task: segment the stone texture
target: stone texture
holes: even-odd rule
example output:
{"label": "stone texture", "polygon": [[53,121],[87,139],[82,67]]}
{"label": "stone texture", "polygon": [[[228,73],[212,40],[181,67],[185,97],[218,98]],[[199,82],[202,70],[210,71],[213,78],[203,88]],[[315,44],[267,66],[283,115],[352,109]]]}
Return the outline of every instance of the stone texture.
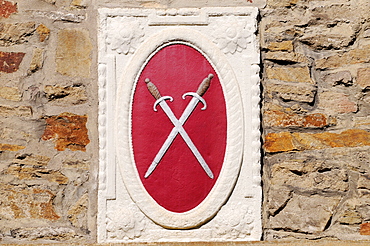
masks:
{"label": "stone texture", "polygon": [[0,45],[3,46],[8,46],[17,44],[21,44],[27,42],[29,38],[34,32],[36,28],[35,27],[35,23],[33,22],[25,22],[23,23],[14,23],[10,24],[6,23],[0,23]]}
{"label": "stone texture", "polygon": [[73,7],[80,8],[86,8],[88,4],[87,0],[73,0],[71,3],[72,8]]}
{"label": "stone texture", "polygon": [[358,71],[357,75],[357,79],[356,84],[360,86],[363,89],[368,89],[366,88],[370,87],[370,67],[366,68],[360,68]]}
{"label": "stone texture", "polygon": [[82,116],[69,113],[64,113],[57,116],[51,116],[46,119],[46,126],[45,131],[42,137],[43,140],[47,140],[54,139],[55,143],[55,147],[58,151],[62,151],[68,148],[73,151],[79,150],[86,151],[86,146],[90,141],[88,135],[88,131],[86,127],[87,117],[86,115]]}
{"label": "stone texture", "polygon": [[66,227],[41,227],[43,228],[35,227],[30,227],[28,228],[22,228],[16,229],[11,231],[11,234],[14,238],[19,239],[24,239],[32,241],[35,240],[51,240],[55,242],[56,241],[64,241],[69,240],[75,238],[75,239],[79,239],[80,237],[75,231],[70,228]]}
{"label": "stone texture", "polygon": [[0,87],[0,97],[11,101],[20,101],[22,97],[21,93],[19,89],[14,87]]}
{"label": "stone texture", "polygon": [[307,64],[309,61],[303,54],[291,52],[277,51],[270,51],[272,52],[267,52],[264,57],[267,60],[273,61],[279,63],[303,63]]}
{"label": "stone texture", "polygon": [[3,0],[1,0],[0,3],[0,17],[7,18],[12,14],[17,12],[17,4],[14,3],[9,1]]}
{"label": "stone texture", "polygon": [[325,91],[319,94],[319,102],[318,107],[324,109],[326,112],[331,113],[336,113],[341,114],[355,112],[358,110],[357,104],[355,102],[351,101],[347,94],[336,92],[329,91]]}
{"label": "stone texture", "polygon": [[19,68],[21,61],[22,63],[23,58],[25,55],[25,53],[21,52],[4,52],[0,51],[0,72],[11,73],[16,72]]}
{"label": "stone texture", "polygon": [[33,51],[32,59],[30,65],[28,72],[29,73],[33,73],[37,71],[42,68],[43,64],[44,57],[43,56],[44,50],[39,48],[35,48]]}
{"label": "stone texture", "polygon": [[50,19],[54,21],[70,22],[75,23],[79,23],[86,19],[86,17],[85,15],[77,14],[72,12],[56,11],[32,11],[32,15],[38,17]]}
{"label": "stone texture", "polygon": [[342,85],[347,86],[351,86],[353,81],[352,80],[352,76],[350,72],[348,71],[341,71],[339,72],[327,74],[324,78],[324,81],[329,84],[333,86]]}
{"label": "stone texture", "polygon": [[287,132],[275,133],[268,133],[265,138],[264,148],[266,152],[271,153],[290,151],[320,149],[340,147],[349,147],[370,146],[370,133],[364,130],[355,129],[351,129],[338,133],[325,132],[323,133],[291,133]]}
{"label": "stone texture", "polygon": [[[298,195],[294,194],[291,200],[290,200],[282,211],[275,216],[270,218],[269,227],[274,228],[282,228],[300,232],[311,233],[320,232],[324,230],[327,224],[332,216],[334,208],[336,207],[340,199],[331,197],[325,197],[317,195],[307,196]],[[297,210],[303,212],[301,213],[297,213]]]}
{"label": "stone texture", "polygon": [[50,29],[46,26],[44,24],[40,24],[36,29],[37,34],[38,32],[39,37],[39,41],[42,42],[43,42],[48,39],[48,38],[50,34]]}
{"label": "stone texture", "polygon": [[88,194],[85,194],[81,196],[81,197],[77,202],[77,203],[72,206],[71,207],[68,211],[68,218],[72,225],[76,227],[81,228],[86,230],[87,228],[87,216],[88,202],[89,202],[88,198]]}
{"label": "stone texture", "polygon": [[25,146],[16,145],[12,144],[6,144],[0,143],[0,151],[17,151],[21,150],[25,148]]}
{"label": "stone texture", "polygon": [[292,41],[284,41],[280,42],[271,42],[267,45],[267,49],[273,51],[293,51],[293,45]]}
{"label": "stone texture", "polygon": [[17,116],[20,117],[28,117],[32,116],[32,108],[28,106],[21,106],[11,107],[13,106],[0,105],[0,116],[5,117]]}
{"label": "stone texture", "polygon": [[280,98],[285,101],[293,101],[307,103],[311,103],[314,101],[316,93],[316,87],[307,83],[281,83],[275,82],[273,83],[269,83],[266,88],[266,92],[271,95],[271,97],[275,94]]}
{"label": "stone texture", "polygon": [[270,110],[264,112],[263,118],[263,122],[265,127],[291,127],[314,128],[323,128],[329,126],[331,120],[327,119],[329,118],[323,114],[319,113],[311,114],[307,114],[287,113],[282,111],[276,110]]}
{"label": "stone texture", "polygon": [[362,47],[351,50],[347,52],[342,52],[342,54],[333,55],[326,58],[323,58],[316,61],[316,68],[321,69],[327,69],[336,68],[348,65],[363,63],[370,62],[370,45],[367,45]]}
{"label": "stone texture", "polygon": [[360,234],[363,235],[370,235],[370,223],[363,223],[362,225],[361,223],[360,230]]}
{"label": "stone texture", "polygon": [[44,90],[49,101],[62,105],[75,105],[84,103],[87,101],[87,97],[85,89],[81,86],[80,85],[72,86],[68,86],[64,87],[60,86],[54,86],[48,85],[46,86],[45,86]]}
{"label": "stone texture", "polygon": [[268,79],[279,80],[289,82],[300,82],[305,83],[314,84],[310,76],[310,72],[308,67],[267,67],[265,71],[266,71],[266,75]]}
{"label": "stone texture", "polygon": [[62,74],[74,77],[90,77],[91,56],[90,58],[92,47],[88,31],[81,29],[65,29],[58,32],[58,42],[56,56],[57,71]]}

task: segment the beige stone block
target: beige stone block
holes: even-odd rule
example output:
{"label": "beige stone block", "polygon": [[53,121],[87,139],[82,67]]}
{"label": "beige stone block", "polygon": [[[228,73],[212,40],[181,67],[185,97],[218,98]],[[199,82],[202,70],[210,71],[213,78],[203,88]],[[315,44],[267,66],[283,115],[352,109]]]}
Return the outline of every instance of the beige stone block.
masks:
{"label": "beige stone block", "polygon": [[314,84],[314,82],[311,78],[309,69],[306,65],[305,67],[267,67],[266,70],[266,75],[268,79],[278,80],[282,81],[291,82],[300,82],[305,83]]}
{"label": "beige stone block", "polygon": [[43,56],[44,50],[39,48],[35,48],[33,51],[32,59],[30,65],[28,72],[29,74],[33,73],[42,68],[43,64],[44,57]]}
{"label": "beige stone block", "polygon": [[361,68],[358,70],[357,77],[357,84],[363,89],[370,87],[370,67],[366,68]]}
{"label": "beige stone block", "polygon": [[28,117],[32,116],[32,108],[28,106],[21,106],[11,107],[13,106],[0,105],[0,116],[7,117],[13,116]]}
{"label": "beige stone block", "polygon": [[12,87],[0,87],[0,97],[8,100],[15,101],[20,101],[22,96],[22,95],[18,88]]}
{"label": "beige stone block", "polygon": [[275,51],[293,51],[293,45],[292,41],[282,41],[280,42],[272,42],[268,43],[267,48],[268,50]]}
{"label": "beige stone block", "polygon": [[307,57],[302,54],[292,52],[274,51],[272,52],[267,52],[264,57],[264,59],[270,60],[272,61],[296,63],[308,63],[308,61]]}
{"label": "beige stone block", "polygon": [[334,114],[339,114],[355,112],[358,110],[357,103],[350,100],[349,96],[343,93],[327,91],[319,94],[319,102],[318,107],[324,109],[326,112]]}
{"label": "beige stone block", "polygon": [[316,61],[316,68],[323,69],[329,69],[341,67],[348,65],[355,64],[365,63],[370,62],[370,45],[367,45],[362,47],[351,50],[342,54],[339,54],[320,59]]}
{"label": "beige stone block", "polygon": [[58,32],[58,41],[57,45],[56,58],[57,72],[66,75],[73,77],[90,77],[91,57],[92,46],[88,31],[83,29],[64,29]]}
{"label": "beige stone block", "polygon": [[14,23],[1,23],[0,21],[0,45],[6,46],[18,44],[22,44],[22,43],[26,42],[33,33],[34,32],[36,27],[34,22]]}
{"label": "beige stone block", "polygon": [[83,194],[79,200],[73,205],[70,208],[67,213],[69,221],[71,222],[73,226],[84,229],[87,229],[87,213],[89,200],[88,198],[88,194]]}
{"label": "beige stone block", "polygon": [[39,40],[40,42],[44,42],[49,37],[50,33],[50,29],[46,26],[44,24],[40,24],[36,29],[36,33],[37,32],[39,36]]}
{"label": "beige stone block", "polygon": [[316,87],[310,84],[306,83],[277,83],[269,82],[266,86],[266,92],[270,94],[271,96],[274,92],[275,93],[281,98],[284,100],[289,101],[295,101],[300,102],[311,103],[314,101],[316,92]]}
{"label": "beige stone block", "polygon": [[15,164],[23,165],[38,166],[46,166],[50,160],[50,158],[46,156],[43,156],[31,154],[23,154],[21,155],[20,155],[15,158],[12,163]]}
{"label": "beige stone block", "polygon": [[69,105],[74,105],[81,104],[86,102],[88,98],[87,97],[85,89],[81,86],[69,86],[65,87],[59,86],[54,86],[49,85],[45,86],[44,90],[49,101],[57,104],[62,106]]}
{"label": "beige stone block", "polygon": [[11,144],[6,144],[0,143],[0,151],[17,151],[27,148],[24,146],[17,145]]}

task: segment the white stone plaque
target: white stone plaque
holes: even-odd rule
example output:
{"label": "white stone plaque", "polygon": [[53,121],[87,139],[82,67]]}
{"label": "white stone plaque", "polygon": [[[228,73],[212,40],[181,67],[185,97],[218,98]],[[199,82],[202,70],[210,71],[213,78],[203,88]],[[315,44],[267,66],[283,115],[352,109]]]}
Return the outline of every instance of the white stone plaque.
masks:
{"label": "white stone plaque", "polygon": [[259,48],[256,34],[258,9],[254,7],[164,9],[100,9],[99,48],[99,144],[100,163],[98,199],[98,242],[203,241],[236,241],[259,240],[261,236],[260,134],[259,103],[260,99],[259,82]]}

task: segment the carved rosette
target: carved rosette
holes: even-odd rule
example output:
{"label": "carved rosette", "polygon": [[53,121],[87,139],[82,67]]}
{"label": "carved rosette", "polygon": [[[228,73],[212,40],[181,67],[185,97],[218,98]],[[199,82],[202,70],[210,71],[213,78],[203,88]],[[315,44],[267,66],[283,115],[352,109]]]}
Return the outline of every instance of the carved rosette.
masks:
{"label": "carved rosette", "polygon": [[106,41],[110,46],[112,50],[114,50],[120,54],[124,54],[126,55],[130,53],[134,53],[138,46],[143,42],[144,34],[144,29],[142,25],[137,21],[117,22],[113,22],[109,25],[110,31]]}
{"label": "carved rosette", "polygon": [[254,226],[253,224],[254,220],[253,215],[253,210],[249,206],[239,202],[239,203],[232,205],[228,209],[228,211],[221,209],[218,215],[219,217],[215,226],[215,232],[220,236],[225,239],[232,239],[230,240],[236,239],[245,238],[250,235],[252,230]]}
{"label": "carved rosette", "polygon": [[252,27],[247,25],[246,21],[235,16],[227,16],[220,18],[217,22],[212,24],[212,29],[214,30],[212,34],[215,39],[215,42],[222,51],[227,54],[228,53],[234,54],[236,51],[240,52],[244,49],[246,49],[248,44],[252,42],[252,33],[251,31]]}
{"label": "carved rosette", "polygon": [[108,238],[111,239],[125,240],[129,239],[131,240],[140,237],[146,226],[144,215],[133,205],[129,206],[116,206],[116,209],[108,210],[106,219]]}

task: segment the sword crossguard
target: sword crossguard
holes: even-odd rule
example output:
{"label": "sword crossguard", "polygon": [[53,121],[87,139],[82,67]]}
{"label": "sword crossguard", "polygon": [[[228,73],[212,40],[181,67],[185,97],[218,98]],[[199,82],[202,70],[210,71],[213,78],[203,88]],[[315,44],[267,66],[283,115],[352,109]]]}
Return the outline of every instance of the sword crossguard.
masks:
{"label": "sword crossguard", "polygon": [[157,107],[158,104],[162,101],[166,100],[170,100],[172,103],[173,99],[171,96],[163,96],[161,97],[155,101],[153,108],[153,109],[156,113],[158,111],[156,107]]}
{"label": "sword crossguard", "polygon": [[182,98],[185,99],[187,95],[188,96],[191,96],[196,98],[204,105],[201,109],[201,110],[205,110],[207,107],[206,101],[198,94],[194,92],[188,92],[184,94],[183,94]]}

